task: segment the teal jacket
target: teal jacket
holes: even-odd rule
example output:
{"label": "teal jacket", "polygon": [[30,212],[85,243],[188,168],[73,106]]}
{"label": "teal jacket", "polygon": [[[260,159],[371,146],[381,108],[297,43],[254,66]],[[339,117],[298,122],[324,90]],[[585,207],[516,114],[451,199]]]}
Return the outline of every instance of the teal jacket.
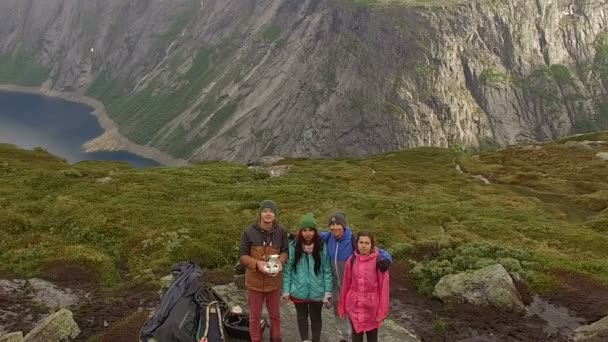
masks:
{"label": "teal jacket", "polygon": [[324,243],[321,252],[321,265],[318,276],[314,270],[314,259],[312,255],[303,253],[298,265],[294,271],[295,255],[295,240],[289,242],[288,259],[283,268],[283,284],[282,286],[283,296],[290,295],[296,298],[306,300],[322,301],[326,295],[330,297],[333,286],[333,279],[330,260]]}

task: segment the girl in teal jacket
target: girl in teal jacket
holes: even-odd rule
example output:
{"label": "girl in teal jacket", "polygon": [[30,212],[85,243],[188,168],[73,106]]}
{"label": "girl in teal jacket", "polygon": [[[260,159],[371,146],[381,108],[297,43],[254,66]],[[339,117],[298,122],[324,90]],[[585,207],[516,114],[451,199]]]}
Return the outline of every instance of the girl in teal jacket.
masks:
{"label": "girl in teal jacket", "polygon": [[303,216],[299,225],[299,230],[297,236],[289,245],[288,259],[283,268],[283,297],[286,302],[290,301],[294,302],[296,308],[298,328],[302,341],[309,341],[309,325],[312,331],[312,342],[319,342],[322,326],[321,314],[323,303],[329,304],[333,287],[333,280],[330,261],[325,245],[317,230],[317,225],[313,214],[308,214]]}

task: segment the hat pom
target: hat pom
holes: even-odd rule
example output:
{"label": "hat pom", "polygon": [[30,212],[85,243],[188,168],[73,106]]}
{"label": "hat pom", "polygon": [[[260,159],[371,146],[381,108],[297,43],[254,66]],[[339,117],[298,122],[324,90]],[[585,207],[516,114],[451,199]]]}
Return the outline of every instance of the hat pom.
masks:
{"label": "hat pom", "polygon": [[312,228],[317,229],[317,223],[315,217],[313,213],[306,213],[301,219],[298,228],[301,229],[308,228]]}

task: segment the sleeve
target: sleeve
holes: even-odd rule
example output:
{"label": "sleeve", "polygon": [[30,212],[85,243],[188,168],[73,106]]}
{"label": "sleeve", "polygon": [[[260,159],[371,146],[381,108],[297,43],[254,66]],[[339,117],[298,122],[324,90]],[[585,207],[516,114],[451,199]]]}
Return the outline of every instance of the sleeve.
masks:
{"label": "sleeve", "polygon": [[327,251],[327,248],[324,244],[322,251],[322,260],[324,288],[326,296],[329,292],[330,297],[333,290],[333,277],[329,255]]}
{"label": "sleeve", "polygon": [[282,291],[283,295],[287,295],[290,294],[291,282],[293,270],[294,269],[293,265],[295,260],[294,255],[295,254],[293,250],[291,250],[291,245],[288,254],[288,258],[283,268],[283,273],[282,277],[283,277]]}
{"label": "sleeve", "polygon": [[255,270],[257,262],[254,258],[249,255],[250,251],[250,247],[251,243],[247,234],[247,229],[243,234],[241,238],[240,247],[240,258],[239,260],[242,265],[250,269]]}
{"label": "sleeve", "polygon": [[338,308],[338,315],[342,315],[346,313],[346,302],[347,294],[350,288],[352,280],[352,274],[350,264],[352,261],[353,256],[350,256],[345,264],[343,277],[343,281],[340,293],[340,298]]}
{"label": "sleeve", "polygon": [[386,250],[382,249],[378,249],[380,257],[378,258],[377,259],[377,267],[380,271],[385,272],[387,271],[392,263],[392,257]]}
{"label": "sleeve", "polygon": [[377,272],[378,274],[379,288],[378,286],[379,296],[379,304],[378,313],[377,319],[382,320],[386,319],[389,311],[390,297],[390,281],[389,272],[387,271],[385,272]]}
{"label": "sleeve", "polygon": [[281,244],[279,261],[280,261],[283,266],[286,262],[288,257],[289,243],[288,234],[286,229],[282,229],[281,236]]}

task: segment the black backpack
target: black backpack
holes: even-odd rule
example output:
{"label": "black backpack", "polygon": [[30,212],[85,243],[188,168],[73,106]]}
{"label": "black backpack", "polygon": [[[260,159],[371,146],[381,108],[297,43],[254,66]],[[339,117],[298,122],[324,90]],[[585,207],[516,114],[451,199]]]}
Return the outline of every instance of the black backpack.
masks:
{"label": "black backpack", "polygon": [[145,322],[140,333],[140,338],[142,342],[154,341],[159,342],[200,342],[204,336],[208,342],[224,342],[223,320],[222,316],[226,309],[226,304],[222,302],[214,291],[209,287],[203,285],[202,276],[202,270],[196,265],[190,262],[181,262],[172,267],[175,277],[162,299],[160,306],[156,313]]}
{"label": "black backpack", "polygon": [[197,323],[196,341],[205,342],[224,342],[225,340],[224,322],[223,318],[227,310],[227,306],[219,297],[212,288],[204,286],[197,291],[195,297],[200,313]]}

